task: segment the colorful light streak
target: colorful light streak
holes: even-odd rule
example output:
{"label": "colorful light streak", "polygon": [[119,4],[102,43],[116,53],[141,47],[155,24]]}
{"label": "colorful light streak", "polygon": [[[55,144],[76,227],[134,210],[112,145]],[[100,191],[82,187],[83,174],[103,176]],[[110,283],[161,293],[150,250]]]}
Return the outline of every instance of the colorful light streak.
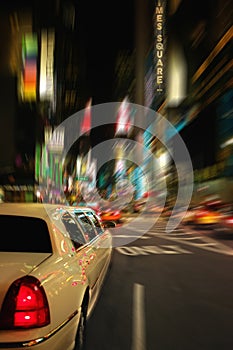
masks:
{"label": "colorful light streak", "polygon": [[37,38],[35,34],[31,33],[28,33],[24,35],[22,42],[22,58],[24,66],[23,66],[22,89],[22,96],[24,100],[36,100],[37,78],[37,54],[38,50],[37,43]]}

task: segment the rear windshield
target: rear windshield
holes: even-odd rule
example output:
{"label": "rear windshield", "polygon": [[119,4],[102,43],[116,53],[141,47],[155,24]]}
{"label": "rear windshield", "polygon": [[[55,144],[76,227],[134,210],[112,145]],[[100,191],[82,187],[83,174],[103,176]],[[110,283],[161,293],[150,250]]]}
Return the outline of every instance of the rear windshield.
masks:
{"label": "rear windshield", "polygon": [[7,215],[0,215],[1,236],[0,245],[0,251],[5,252],[25,252],[52,253],[52,248],[48,228],[46,222],[43,220],[38,218],[26,217]]}

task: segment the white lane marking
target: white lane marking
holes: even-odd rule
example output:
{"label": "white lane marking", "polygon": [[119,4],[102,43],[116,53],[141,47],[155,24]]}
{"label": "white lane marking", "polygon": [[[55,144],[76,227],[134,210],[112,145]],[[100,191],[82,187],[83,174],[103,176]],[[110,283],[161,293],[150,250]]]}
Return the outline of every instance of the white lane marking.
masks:
{"label": "white lane marking", "polygon": [[201,237],[196,236],[188,237],[186,237],[183,233],[183,237],[182,240],[185,241],[191,241],[200,240]]}
{"label": "white lane marking", "polygon": [[[233,250],[232,248],[209,237],[202,235],[202,236],[191,230],[189,232],[185,232],[184,236],[182,237],[175,237],[178,235],[174,235],[165,233],[164,234],[160,232],[157,235],[156,232],[152,232],[156,234],[152,236],[163,238],[169,240],[173,242],[177,242],[180,244],[184,244],[198,248],[210,251],[221,254],[229,255],[232,256],[233,254]],[[149,231],[148,235],[152,237]]]}
{"label": "white lane marking", "polygon": [[[159,237],[170,241],[179,243],[180,244],[184,244],[192,247],[209,251],[221,254],[233,256],[233,249],[224,244],[217,241],[216,240],[206,236],[198,234],[197,232],[190,229],[186,231],[182,228],[178,228],[172,233],[168,234],[164,232],[163,227],[159,225],[159,227],[155,227],[137,239],[147,239],[151,237]],[[157,246],[156,253],[154,251],[153,254],[165,254],[169,253],[165,250],[163,250]],[[130,252],[129,250],[126,255],[139,255],[138,252],[136,254],[133,247],[132,251],[129,247]],[[149,255],[143,248],[142,255]],[[118,251],[123,254],[127,251]],[[189,251],[185,251],[186,254]],[[139,232],[141,231],[137,229]]]}
{"label": "white lane marking", "polygon": [[[204,235],[196,234],[196,232],[192,230],[190,230],[190,231],[186,233],[189,235],[195,235],[196,239],[202,241],[200,242],[205,242],[208,244],[203,243],[199,244],[194,244],[194,245],[207,250],[211,251],[228,255],[233,255],[233,249],[230,247],[222,243],[217,241],[217,240],[210,237]],[[183,238],[182,241],[184,240]]]}
{"label": "white lane marking", "polygon": [[149,236],[145,236],[129,235],[112,235],[114,239],[115,238],[135,238],[135,240],[138,239],[145,239],[143,240],[147,239],[151,239],[150,238]]}
{"label": "white lane marking", "polygon": [[133,292],[133,318],[132,323],[133,321],[132,330],[132,345],[131,350],[146,350],[146,346],[145,325],[145,312],[144,299],[144,286],[140,284],[135,283],[134,285]]}
{"label": "white lane marking", "polygon": [[115,248],[117,252],[124,255],[133,256],[145,255],[156,254],[193,254],[192,252],[180,247],[176,245],[162,245],[161,248],[158,246],[153,246],[132,246],[126,247],[128,246],[123,247],[119,247]]}

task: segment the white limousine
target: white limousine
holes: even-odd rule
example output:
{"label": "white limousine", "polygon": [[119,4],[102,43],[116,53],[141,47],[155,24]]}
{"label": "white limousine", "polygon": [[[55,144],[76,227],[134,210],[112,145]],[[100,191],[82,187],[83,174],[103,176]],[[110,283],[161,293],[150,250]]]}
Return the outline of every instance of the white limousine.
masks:
{"label": "white limousine", "polygon": [[112,256],[112,236],[108,228],[104,228],[99,218],[92,209],[81,207],[73,207],[39,203],[1,203],[0,208],[1,237],[0,256],[0,349],[24,349],[33,348],[33,350],[81,350],[85,344],[86,322],[98,298],[105,277],[109,270]]}

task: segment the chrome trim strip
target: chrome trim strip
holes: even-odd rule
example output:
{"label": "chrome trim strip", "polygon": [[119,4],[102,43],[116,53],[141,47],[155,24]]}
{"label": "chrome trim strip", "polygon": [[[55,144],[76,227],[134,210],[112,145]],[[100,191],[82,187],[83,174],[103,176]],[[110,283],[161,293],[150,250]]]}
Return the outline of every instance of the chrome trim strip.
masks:
{"label": "chrome trim strip", "polygon": [[74,313],[69,316],[67,320],[66,320],[57,327],[51,331],[51,332],[40,338],[35,339],[26,341],[24,342],[14,342],[0,343],[0,349],[23,348],[28,348],[34,346],[43,342],[47,340],[57,333],[57,332],[67,324],[78,314],[78,310],[77,309]]}

